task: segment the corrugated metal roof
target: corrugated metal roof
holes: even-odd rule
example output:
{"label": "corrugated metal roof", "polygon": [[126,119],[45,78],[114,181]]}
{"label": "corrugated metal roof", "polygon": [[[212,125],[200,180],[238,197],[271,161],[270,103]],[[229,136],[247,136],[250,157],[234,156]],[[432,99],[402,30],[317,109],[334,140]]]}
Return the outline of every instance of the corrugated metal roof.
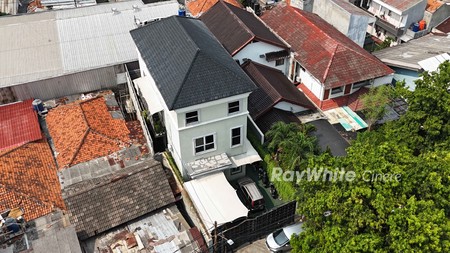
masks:
{"label": "corrugated metal roof", "polygon": [[[11,17],[0,17],[0,60],[0,88],[49,78],[61,75],[137,60],[137,53],[129,31],[135,28],[135,17],[142,21],[176,15],[179,6],[176,1],[163,2],[145,5],[140,0],[98,5],[94,6],[40,13]],[[113,14],[112,7],[117,10]],[[139,7],[134,10],[133,5]]]}

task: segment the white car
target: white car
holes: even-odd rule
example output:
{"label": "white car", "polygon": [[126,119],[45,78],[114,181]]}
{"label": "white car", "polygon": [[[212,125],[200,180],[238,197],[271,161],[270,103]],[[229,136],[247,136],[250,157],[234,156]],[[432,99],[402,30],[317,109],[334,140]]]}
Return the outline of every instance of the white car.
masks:
{"label": "white car", "polygon": [[290,242],[290,238],[295,234],[297,235],[303,232],[302,225],[302,223],[297,223],[280,229],[268,235],[266,239],[266,245],[269,250],[273,252],[281,252],[286,251],[291,249]]}

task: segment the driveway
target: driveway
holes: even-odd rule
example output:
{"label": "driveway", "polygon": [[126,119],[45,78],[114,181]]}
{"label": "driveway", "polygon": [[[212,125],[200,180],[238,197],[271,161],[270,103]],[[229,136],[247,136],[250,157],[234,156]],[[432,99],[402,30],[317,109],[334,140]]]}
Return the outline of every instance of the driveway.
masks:
{"label": "driveway", "polygon": [[265,238],[264,238],[257,241],[255,241],[251,244],[250,244],[238,249],[236,252],[239,253],[257,253],[255,252],[262,253],[269,253],[270,251],[266,248],[265,243]]}

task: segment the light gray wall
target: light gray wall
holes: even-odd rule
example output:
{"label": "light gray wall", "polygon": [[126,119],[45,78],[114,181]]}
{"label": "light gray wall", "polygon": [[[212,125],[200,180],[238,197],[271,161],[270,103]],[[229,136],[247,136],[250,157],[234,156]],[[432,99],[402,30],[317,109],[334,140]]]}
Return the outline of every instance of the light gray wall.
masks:
{"label": "light gray wall", "polygon": [[423,18],[426,22],[428,32],[429,31],[433,30],[431,29],[433,28],[441,23],[449,17],[450,17],[450,5],[444,4],[433,13],[426,11]]}
{"label": "light gray wall", "polygon": [[352,14],[342,8],[331,0],[314,0],[313,12],[319,15],[323,19],[333,26],[338,30],[360,46],[363,47],[369,20],[369,17]]}
{"label": "light gray wall", "polygon": [[12,89],[18,100],[23,100],[33,98],[38,98],[42,100],[46,100],[76,94],[84,93],[113,87],[117,86],[117,74],[125,71],[122,65],[118,65],[76,73],[39,81],[13,86]]}
{"label": "light gray wall", "polygon": [[405,28],[409,28],[412,23],[417,22],[423,19],[427,3],[427,0],[422,0],[422,1],[404,12],[403,11],[403,15],[408,15],[405,26],[407,27]]}

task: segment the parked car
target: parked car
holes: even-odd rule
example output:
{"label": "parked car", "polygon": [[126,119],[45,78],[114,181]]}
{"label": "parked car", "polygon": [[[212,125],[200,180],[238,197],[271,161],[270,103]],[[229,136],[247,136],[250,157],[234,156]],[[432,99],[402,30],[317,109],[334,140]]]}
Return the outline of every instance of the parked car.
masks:
{"label": "parked car", "polygon": [[272,252],[281,252],[286,251],[291,249],[290,243],[290,239],[294,234],[296,235],[300,234],[303,230],[302,227],[302,223],[297,223],[280,229],[268,235],[266,239],[266,245],[268,249]]}
{"label": "parked car", "polygon": [[259,190],[255,182],[251,179],[247,177],[245,177],[238,180],[238,184],[243,194],[247,207],[251,210],[264,210],[265,208],[265,202],[263,196]]}

